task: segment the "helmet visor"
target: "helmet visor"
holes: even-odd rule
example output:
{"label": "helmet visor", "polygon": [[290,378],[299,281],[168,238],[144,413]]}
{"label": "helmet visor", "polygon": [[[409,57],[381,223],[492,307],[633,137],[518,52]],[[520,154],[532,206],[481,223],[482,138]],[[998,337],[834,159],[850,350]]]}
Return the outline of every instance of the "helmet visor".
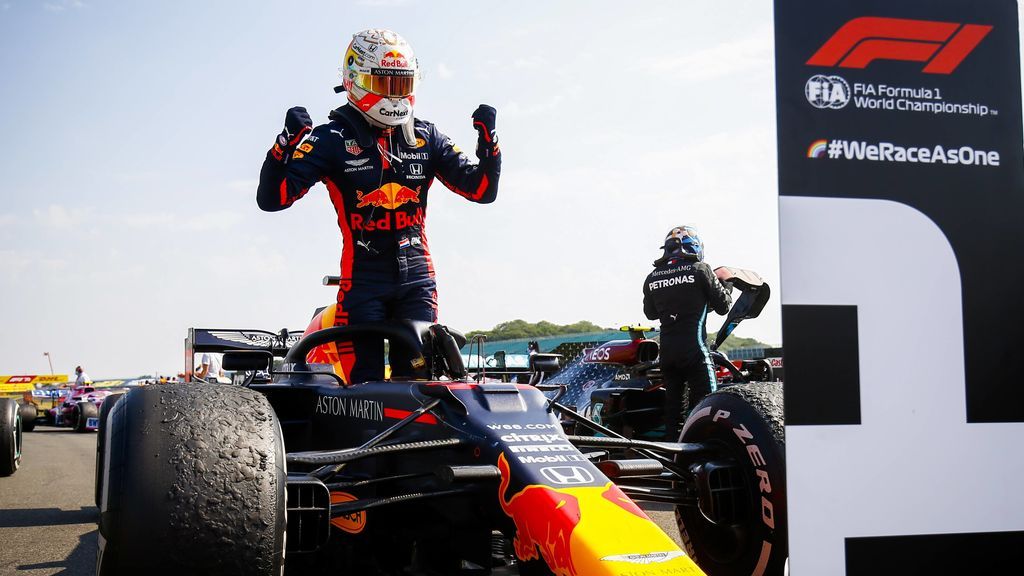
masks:
{"label": "helmet visor", "polygon": [[400,98],[409,96],[414,93],[416,78],[415,70],[407,69],[385,69],[373,68],[370,73],[356,72],[354,80],[355,84],[368,92],[381,96],[391,98]]}

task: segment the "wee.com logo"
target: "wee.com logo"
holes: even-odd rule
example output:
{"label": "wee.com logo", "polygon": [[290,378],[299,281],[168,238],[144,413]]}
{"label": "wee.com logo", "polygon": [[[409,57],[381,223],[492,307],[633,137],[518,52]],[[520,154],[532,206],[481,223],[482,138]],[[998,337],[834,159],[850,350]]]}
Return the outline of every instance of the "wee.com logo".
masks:
{"label": "wee.com logo", "polygon": [[990,32],[994,26],[883,17],[860,17],[849,21],[841,27],[806,61],[807,65],[816,66],[864,69],[877,60],[889,60],[919,62],[926,63],[922,71],[931,74],[951,74]]}

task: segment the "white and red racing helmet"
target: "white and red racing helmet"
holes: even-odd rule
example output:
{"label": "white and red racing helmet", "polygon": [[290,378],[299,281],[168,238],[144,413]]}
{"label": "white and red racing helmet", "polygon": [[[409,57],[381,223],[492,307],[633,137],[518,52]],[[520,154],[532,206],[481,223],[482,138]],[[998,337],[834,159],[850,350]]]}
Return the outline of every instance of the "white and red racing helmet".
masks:
{"label": "white and red racing helmet", "polygon": [[414,93],[420,77],[418,64],[412,49],[406,40],[394,32],[386,29],[368,29],[355,34],[346,52],[342,72],[344,88],[347,92],[349,101],[368,118],[371,123],[384,128],[411,124],[413,119]]}

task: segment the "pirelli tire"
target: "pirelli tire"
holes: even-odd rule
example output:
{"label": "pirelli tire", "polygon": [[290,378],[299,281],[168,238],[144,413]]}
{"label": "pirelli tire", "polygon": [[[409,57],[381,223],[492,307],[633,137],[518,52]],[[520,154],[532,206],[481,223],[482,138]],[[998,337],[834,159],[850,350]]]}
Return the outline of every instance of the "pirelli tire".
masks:
{"label": "pirelli tire", "polygon": [[124,394],[113,394],[105,398],[100,408],[98,433],[97,437],[96,462],[94,477],[95,493],[95,503],[98,509],[100,504],[102,489],[103,472],[105,464],[104,460],[106,441],[106,424],[109,418],[109,415],[113,407]]}
{"label": "pirelli tire", "polygon": [[88,431],[87,426],[88,418],[98,418],[98,408],[91,402],[83,401],[77,403],[74,408],[75,420],[74,431],[80,433]]}
{"label": "pirelli tire", "polygon": [[676,506],[676,519],[686,551],[709,576],[783,576],[788,553],[785,468],[785,450],[782,383],[733,384],[707,396],[692,410],[684,426],[680,440],[684,442],[712,442],[722,447],[727,457],[740,465],[731,474],[728,484],[736,488],[732,491],[733,521],[723,525],[712,523],[698,507]]}
{"label": "pirelli tire", "polygon": [[22,456],[22,447],[23,435],[20,411],[16,401],[6,398],[0,398],[0,477],[12,476],[19,468]]}
{"label": "pirelli tire", "polygon": [[198,384],[173,384],[135,389],[114,404],[106,422],[96,576],[119,576],[141,574],[176,574],[232,576],[280,576],[284,562],[285,538],[285,452],[278,418],[264,396],[247,388]]}
{"label": "pirelli tire", "polygon": [[36,421],[37,411],[35,406],[31,404],[26,403],[19,406],[19,412],[21,417],[22,429],[23,432],[32,432],[34,429]]}

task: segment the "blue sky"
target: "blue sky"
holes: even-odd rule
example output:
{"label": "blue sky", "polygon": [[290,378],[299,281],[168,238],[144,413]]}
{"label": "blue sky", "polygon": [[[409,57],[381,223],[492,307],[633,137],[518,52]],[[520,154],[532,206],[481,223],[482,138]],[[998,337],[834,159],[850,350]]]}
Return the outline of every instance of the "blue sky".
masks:
{"label": "blue sky", "polygon": [[[639,2],[544,3],[387,1],[341,2],[137,2],[0,0],[0,129],[9,143],[0,159],[0,293],[3,297],[0,374],[46,372],[45,350],[63,373],[82,363],[93,377],[182,370],[182,343],[188,327],[303,328],[314,307],[333,301],[333,290],[319,286],[320,276],[337,271],[342,244],[325,191],[319,186],[287,212],[262,214],[253,201],[260,164],[290,105],[305,105],[318,123],[342,101],[334,92],[342,53],[354,31],[373,26],[393,28],[411,41],[424,72],[415,111],[470,150],[475,139],[468,116],[481,101],[496,106],[505,162],[498,201],[491,206],[472,205],[434,184],[427,224],[439,276],[441,321],[461,330],[482,329],[513,318],[570,323],[584,318],[609,327],[642,321],[641,285],[666,230],[676,224],[695,223],[702,231],[711,263],[752,268],[778,285],[771,4],[760,0],[713,3]],[[762,318],[741,327],[737,334],[780,342],[777,299]]]}

